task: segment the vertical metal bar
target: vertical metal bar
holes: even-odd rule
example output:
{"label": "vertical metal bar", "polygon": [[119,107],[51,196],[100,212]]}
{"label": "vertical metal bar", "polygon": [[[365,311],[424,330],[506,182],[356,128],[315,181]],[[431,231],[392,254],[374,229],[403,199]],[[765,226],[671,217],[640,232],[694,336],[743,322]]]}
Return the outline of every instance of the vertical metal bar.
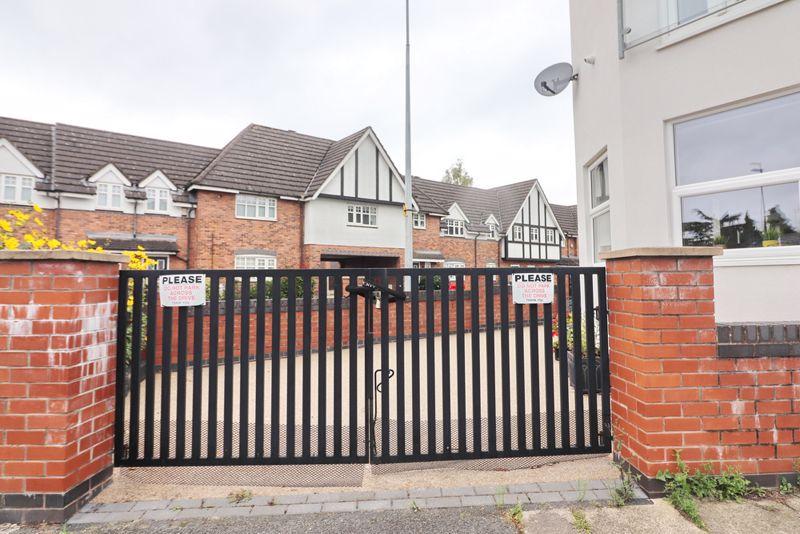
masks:
{"label": "vertical metal bar", "polygon": [[365,445],[366,453],[368,457],[372,454],[373,425],[374,395],[373,369],[374,367],[374,339],[373,335],[374,321],[374,294],[370,293],[365,297],[364,324],[364,396],[365,400],[364,421],[364,426],[366,434]]}
{"label": "vertical metal bar", "polygon": [[116,368],[115,395],[115,443],[114,466],[120,466],[123,459],[125,428],[125,368],[128,364],[126,355],[129,348],[127,342],[128,314],[127,310],[129,277],[126,272],[122,271],[119,276],[118,287],[117,330]]}
{"label": "vertical metal bar", "polygon": [[208,395],[208,458],[217,458],[217,428],[218,424],[217,413],[218,385],[218,359],[219,337],[219,275],[211,274],[210,279],[210,307],[209,330],[209,357],[208,372],[209,376]]}
{"label": "vertical metal bar", "polygon": [[186,422],[186,402],[187,386],[186,382],[187,366],[187,337],[188,339],[187,327],[188,307],[183,306],[179,308],[178,317],[178,332],[177,379],[176,448],[176,459],[181,460],[185,458]]}
{"label": "vertical metal bar", "polygon": [[264,382],[265,364],[265,316],[266,286],[265,273],[259,272],[256,283],[256,358],[255,397],[255,457],[259,459],[264,457],[265,386]]}
{"label": "vertical metal bar", "polygon": [[[389,456],[390,446],[389,419],[390,421],[390,399],[389,368],[390,364],[389,357],[389,301],[387,293],[381,291],[381,331],[380,335],[381,377],[381,454],[384,458]],[[388,286],[389,282],[388,277],[384,275],[379,282],[383,285]]]}
{"label": "vertical metal bar", "polygon": [[249,457],[249,351],[250,329],[250,275],[243,274],[241,280],[240,344],[240,350],[239,417],[239,449],[238,458],[243,459]]}
{"label": "vertical metal bar", "polygon": [[606,285],[606,273],[604,268],[598,274],[598,296],[600,331],[600,346],[602,389],[602,395],[601,400],[602,406],[603,446],[610,447],[612,434],[610,404],[609,350],[608,343],[608,315]]}
{"label": "vertical metal bar", "polygon": [[590,447],[594,448],[598,446],[597,380],[595,336],[594,303],[594,289],[593,285],[594,277],[593,273],[586,273],[585,278],[586,327],[587,363],[588,379],[588,395]]}
{"label": "vertical metal bar", "polygon": [[193,318],[194,322],[193,329],[193,372],[192,423],[192,450],[191,455],[194,460],[198,460],[201,455],[201,446],[200,441],[201,435],[202,413],[202,394],[203,350],[204,320],[204,305],[198,305],[193,308]]}
{"label": "vertical metal bar", "polygon": [[[358,342],[358,298],[357,294],[353,292],[349,292],[349,343],[348,347],[349,359],[349,420],[349,457],[356,457],[358,454],[358,436],[357,432],[359,426],[357,409],[358,405],[358,398],[357,387],[358,381],[357,364]],[[354,287],[358,286],[358,277],[352,274],[349,278],[349,286]],[[365,432],[368,430],[365,426]]]}
{"label": "vertical metal bar", "polygon": [[474,271],[471,277],[470,298],[470,311],[472,379],[471,397],[472,401],[473,447],[473,452],[477,453],[482,450],[481,429],[481,391],[480,362],[481,358],[480,349],[480,320],[479,309],[480,277],[477,271]]}
{"label": "vertical metal bar", "polygon": [[580,448],[585,446],[585,434],[583,400],[583,391],[584,389],[583,378],[582,352],[583,348],[582,336],[583,332],[582,324],[581,303],[581,276],[579,272],[574,272],[570,274],[571,280],[571,284],[573,343],[574,396],[576,429],[576,447]]}
{"label": "vertical metal bar", "polygon": [[132,335],[130,364],[131,368],[130,401],[130,422],[129,455],[130,460],[137,460],[139,449],[139,422],[140,400],[140,381],[139,377],[141,353],[142,323],[142,277],[134,277],[132,320]]}
{"label": "vertical metal bar", "polygon": [[296,352],[296,289],[297,277],[291,274],[287,279],[287,354],[286,405],[287,409],[286,414],[286,449],[287,457],[295,457],[295,403],[296,393],[295,374]]}
{"label": "vertical metal bar", "polygon": [[544,340],[545,386],[545,406],[546,422],[547,444],[548,449],[555,449],[555,413],[554,390],[554,375],[553,362],[554,356],[552,340],[553,330],[552,304],[545,304],[543,321],[544,323]]}
{"label": "vertical metal bar", "polygon": [[[458,452],[462,453],[466,451],[466,400],[465,391],[466,387],[465,378],[466,374],[465,353],[465,330],[464,326],[465,322],[465,312],[464,275],[459,273],[456,277],[456,324],[457,330],[456,345],[456,360],[457,416],[457,442]],[[474,270],[471,278],[475,276]]]}
{"label": "vertical metal bar", "polygon": [[450,315],[449,311],[450,303],[450,274],[442,275],[441,290],[441,300],[440,304],[441,314],[441,367],[443,416],[443,452],[450,455],[452,448],[451,419],[451,388],[450,355],[450,338],[449,329]]}
{"label": "vertical metal bar", "polygon": [[517,434],[517,446],[518,450],[522,450],[526,449],[526,420],[525,397],[525,374],[524,321],[524,309],[522,304],[514,304],[515,318],[515,366],[516,400]]}
{"label": "vertical metal bar", "polygon": [[225,329],[224,396],[223,419],[223,455],[226,460],[232,458],[232,433],[233,411],[233,387],[234,317],[234,298],[235,294],[234,277],[231,275],[226,275],[226,281],[224,298],[225,300]]}
{"label": "vertical metal bar", "polygon": [[[436,397],[435,392],[436,388],[435,377],[435,349],[434,294],[434,276],[426,272],[426,340],[427,384],[427,427],[428,455],[434,455],[437,453],[436,442],[436,409],[435,405]],[[440,290],[442,281],[440,275]]]}
{"label": "vertical metal bar", "polygon": [[333,418],[333,455],[336,457],[342,457],[342,445],[343,433],[342,424],[343,420],[342,405],[342,398],[343,392],[342,381],[342,292],[343,276],[334,273],[334,302],[333,306],[334,312],[334,339],[333,344],[334,354],[333,377],[333,399],[334,403]]}
{"label": "vertical metal bar", "polygon": [[412,455],[417,456],[421,455],[421,400],[420,396],[421,388],[420,355],[420,341],[419,336],[420,332],[419,309],[419,277],[416,271],[412,271],[411,278],[411,343],[412,415]]}
{"label": "vertical metal bar", "polygon": [[538,304],[529,304],[530,329],[529,333],[531,372],[531,401],[532,423],[531,427],[533,449],[537,450],[541,448],[541,424],[540,415],[541,411],[540,402],[540,375],[539,362],[540,358],[539,341],[538,316]]}
{"label": "vertical metal bar", "polygon": [[492,275],[486,274],[485,287],[486,296],[485,303],[486,325],[487,382],[487,394],[488,440],[489,452],[493,453],[497,453],[497,435],[496,402],[495,360],[494,323],[494,281]]}
{"label": "vertical metal bar", "polygon": [[146,339],[146,368],[145,401],[144,440],[144,458],[152,461],[154,450],[155,393],[155,369],[156,325],[158,317],[156,303],[157,299],[156,284],[156,275],[147,275],[147,316]]}
{"label": "vertical metal bar", "polygon": [[317,412],[318,416],[318,448],[317,455],[323,457],[327,455],[327,334],[327,302],[328,282],[327,275],[321,274],[318,279],[318,360],[318,386],[317,390],[318,400]]}
{"label": "vertical metal bar", "polygon": [[303,290],[303,314],[302,335],[303,339],[302,358],[302,424],[301,428],[302,438],[302,457],[306,458],[310,457],[311,404],[310,392],[311,384],[311,348],[312,288],[310,275],[306,274],[301,277]]}
{"label": "vertical metal bar", "polygon": [[[404,320],[405,306],[405,300],[398,300],[395,302],[396,340],[396,412],[396,426],[397,456],[405,456],[405,441],[406,437],[405,426],[405,328]],[[405,291],[404,282],[404,278],[398,274],[396,280],[396,284],[399,290]],[[391,190],[391,180],[390,182],[390,192]]]}
{"label": "vertical metal bar", "polygon": [[561,272],[557,274],[557,285],[556,289],[558,298],[557,303],[559,346],[559,387],[561,432],[561,449],[570,449],[569,400],[568,375],[568,357],[567,353],[568,349],[567,320],[566,278],[565,273]]}
{"label": "vertical metal bar", "polygon": [[282,398],[281,385],[281,352],[281,296],[282,276],[272,276],[271,289],[271,358],[270,417],[270,458],[277,459],[280,455],[280,402]]}
{"label": "vertical metal bar", "polygon": [[171,355],[172,335],[173,307],[164,307],[162,310],[162,342],[161,361],[162,365],[161,386],[160,437],[160,460],[165,466],[169,458],[170,450],[170,427],[171,395]]}
{"label": "vertical metal bar", "polygon": [[501,370],[502,392],[502,406],[503,450],[506,452],[511,450],[511,416],[510,405],[511,401],[510,380],[510,358],[509,335],[509,304],[508,293],[509,288],[507,275],[500,276],[500,300],[501,330]]}

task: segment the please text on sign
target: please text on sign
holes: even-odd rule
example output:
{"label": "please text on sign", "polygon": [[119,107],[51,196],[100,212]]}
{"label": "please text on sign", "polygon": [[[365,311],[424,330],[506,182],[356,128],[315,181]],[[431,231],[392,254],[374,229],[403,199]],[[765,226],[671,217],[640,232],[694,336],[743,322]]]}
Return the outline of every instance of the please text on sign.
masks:
{"label": "please text on sign", "polygon": [[554,277],[553,273],[515,273],[511,275],[512,279],[512,288],[513,302],[516,304],[548,304],[553,302],[554,288]]}
{"label": "please text on sign", "polygon": [[173,307],[205,305],[206,301],[205,294],[205,274],[172,274],[159,276],[158,281],[158,289],[161,306],[166,307]]}

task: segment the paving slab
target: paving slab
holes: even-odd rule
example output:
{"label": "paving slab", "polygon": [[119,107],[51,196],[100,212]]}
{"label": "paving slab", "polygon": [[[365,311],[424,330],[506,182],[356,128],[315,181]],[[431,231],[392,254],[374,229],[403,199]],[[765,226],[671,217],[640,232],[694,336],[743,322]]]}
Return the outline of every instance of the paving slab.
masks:
{"label": "paving slab", "polygon": [[164,510],[169,508],[171,501],[167,500],[160,500],[156,501],[141,501],[134,504],[132,511]]}
{"label": "paving slab", "polygon": [[162,521],[171,520],[177,519],[178,514],[178,510],[161,509],[156,510],[151,510],[147,511],[142,515],[141,519],[144,520]]}
{"label": "paving slab", "polygon": [[346,501],[344,502],[331,502],[323,503],[322,508],[322,513],[333,512],[352,512],[356,511],[357,507],[357,501]]}
{"label": "paving slab", "polygon": [[285,514],[287,509],[287,505],[268,505],[264,506],[254,506],[251,510],[250,516],[282,515]]}
{"label": "paving slab", "polygon": [[426,499],[425,508],[457,508],[462,506],[461,498],[457,497],[435,497]]}
{"label": "paving slab", "polygon": [[387,510],[392,508],[392,501],[387,499],[385,500],[359,501],[356,508],[360,511],[366,511]]}
{"label": "paving slab", "polygon": [[317,513],[321,512],[322,508],[322,504],[318,503],[310,503],[306,504],[290,504],[287,506],[286,513],[290,515],[295,514],[308,514]]}

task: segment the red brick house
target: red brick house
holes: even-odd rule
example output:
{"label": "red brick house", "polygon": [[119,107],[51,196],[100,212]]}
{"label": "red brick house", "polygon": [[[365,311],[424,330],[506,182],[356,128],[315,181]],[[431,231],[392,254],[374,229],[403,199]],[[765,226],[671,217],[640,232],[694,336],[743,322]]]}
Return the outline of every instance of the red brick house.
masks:
{"label": "red brick house", "polygon": [[[251,124],[222,148],[218,149],[65,125],[0,118],[0,207],[41,205],[49,233],[65,242],[91,238],[110,251],[132,250],[141,245],[166,268],[201,268],[394,267],[402,265],[405,243],[404,182],[374,131],[369,126],[338,141]],[[416,178],[414,188],[414,261],[420,266],[505,266],[568,261],[570,238],[574,239],[574,217],[569,210],[551,206],[536,179],[485,190]]]}

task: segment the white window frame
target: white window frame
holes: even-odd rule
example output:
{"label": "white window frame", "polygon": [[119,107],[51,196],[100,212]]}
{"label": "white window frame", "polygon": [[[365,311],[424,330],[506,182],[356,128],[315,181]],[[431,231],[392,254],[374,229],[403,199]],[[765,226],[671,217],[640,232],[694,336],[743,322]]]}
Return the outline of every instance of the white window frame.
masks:
{"label": "white window frame", "polygon": [[168,270],[169,268],[170,259],[169,256],[156,256],[150,255],[150,258],[156,261],[156,265],[152,265],[147,268],[149,270]]}
{"label": "white window frame", "polygon": [[[35,181],[33,177],[8,174],[0,176],[0,202],[15,204],[30,205],[32,202]],[[6,189],[8,184],[13,181],[13,195],[10,197],[6,196]],[[27,190],[27,195],[23,194]]]}
{"label": "white window frame", "polygon": [[535,243],[539,243],[539,228],[537,227],[530,227],[530,236],[531,242]]}
{"label": "white window frame", "polygon": [[[587,204],[589,210],[587,220],[587,250],[591,262],[596,265],[604,265],[604,260],[596,259],[594,255],[594,220],[608,212],[610,218],[610,206],[612,195],[608,154],[605,150],[601,155],[596,158],[587,168],[585,177]],[[608,199],[595,207],[592,207],[592,171],[604,162],[606,163],[606,190]]]}
{"label": "white window frame", "polygon": [[277,257],[272,255],[258,254],[236,254],[234,262],[234,269],[245,269],[249,270],[256,269],[262,270],[269,269],[277,269]]}
{"label": "white window frame", "polygon": [[441,219],[442,224],[440,231],[440,236],[455,237],[463,237],[465,234],[465,223],[463,220],[445,217]]}
{"label": "white window frame", "polygon": [[419,212],[413,212],[412,216],[412,220],[413,228],[418,229],[426,229],[427,225],[427,218],[426,214]]}
{"label": "white window frame", "polygon": [[523,242],[524,240],[524,230],[522,226],[518,225],[514,225],[513,230],[513,241],[516,242]]}
{"label": "white window frame", "polygon": [[556,235],[555,229],[549,228],[547,228],[545,233],[546,237],[546,243],[549,244],[556,244],[555,233]]}
{"label": "white window frame", "polygon": [[[160,188],[146,188],[146,213],[168,213],[170,209],[171,194],[168,189]],[[153,207],[150,206],[151,200],[153,203]],[[163,200],[163,210],[161,206]]]}
{"label": "white window frame", "polygon": [[347,226],[352,226],[372,228],[377,228],[378,224],[378,211],[376,206],[364,204],[347,204]]}
{"label": "white window frame", "polygon": [[[236,196],[235,209],[235,217],[239,219],[260,220],[273,221],[277,220],[277,199],[273,197],[269,197],[247,194],[238,193]],[[255,215],[251,216],[246,214],[248,207],[253,207]],[[260,208],[263,208],[264,214],[259,216]],[[243,210],[244,214],[240,214],[240,207]]]}
{"label": "white window frame", "polygon": [[[675,246],[683,246],[682,198],[686,197],[797,182],[800,182],[800,167],[765,172],[677,186],[677,170],[675,166],[675,147],[674,126],[679,123],[713,115],[734,109],[741,108],[797,92],[797,89],[757,98],[716,109],[711,112],[700,112],[666,124],[669,155],[667,172],[668,186],[671,191],[672,227],[672,241]],[[800,245],[775,247],[760,247],[733,249],[724,249],[723,255],[714,257],[714,266],[800,265]]]}
{"label": "white window frame", "polygon": [[[120,184],[114,184],[101,182],[96,184],[97,189],[96,194],[97,200],[96,204],[98,209],[121,211],[123,210],[123,201],[124,195],[123,186]],[[118,198],[118,204],[114,206],[114,198]],[[101,202],[101,198],[105,197],[105,202]]]}
{"label": "white window frame", "polygon": [[492,223],[488,225],[489,227],[489,237],[492,239],[496,239],[498,236],[498,230],[497,225],[496,225]]}
{"label": "white window frame", "polygon": [[466,263],[462,261],[445,261],[444,263],[444,267],[447,268],[466,268]]}

